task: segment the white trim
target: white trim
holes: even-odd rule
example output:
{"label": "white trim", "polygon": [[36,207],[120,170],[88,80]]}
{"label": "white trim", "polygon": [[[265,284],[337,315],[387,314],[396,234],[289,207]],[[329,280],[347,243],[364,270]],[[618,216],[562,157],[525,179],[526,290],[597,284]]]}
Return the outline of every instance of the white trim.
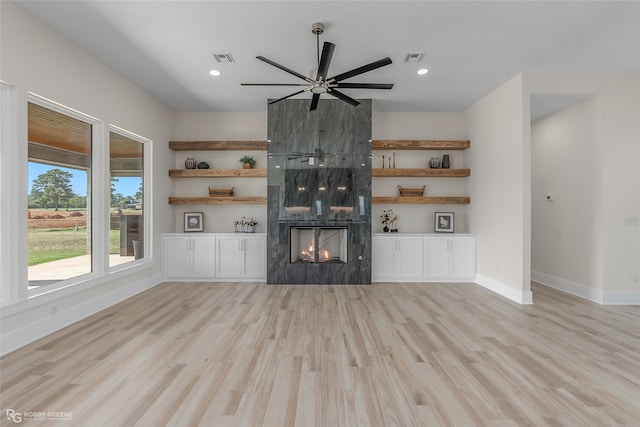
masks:
{"label": "white trim", "polygon": [[17,269],[12,267],[18,265],[20,253],[16,244],[19,240],[19,227],[15,226],[19,218],[19,199],[17,195],[15,160],[17,156],[18,138],[17,126],[18,122],[17,115],[17,89],[12,85],[0,80],[0,189],[2,196],[0,200],[0,300],[3,306],[19,299],[19,295],[15,285],[19,279]]}
{"label": "white trim", "polygon": [[529,290],[520,291],[506,284],[480,274],[476,274],[475,279],[475,283],[493,292],[517,303],[525,305],[533,304],[532,292]]}
{"label": "white trim", "polygon": [[603,293],[603,305],[629,305],[640,306],[640,290],[635,291],[612,291]]}
{"label": "white trim", "polygon": [[[85,292],[75,292],[72,299],[69,295],[41,301],[38,296],[3,309],[2,328],[0,355],[4,355],[19,348],[59,330],[157,285],[163,281],[159,273],[125,285],[107,293],[95,292],[93,297],[86,298]],[[105,277],[99,288],[109,287],[111,278]],[[71,306],[67,310],[58,311],[59,301]]]}
{"label": "white trim", "polygon": [[533,281],[540,284],[587,300],[602,305],[640,305],[640,290],[636,291],[612,291],[606,292],[600,289],[595,289],[586,285],[575,282],[536,271],[532,271],[531,276]]}

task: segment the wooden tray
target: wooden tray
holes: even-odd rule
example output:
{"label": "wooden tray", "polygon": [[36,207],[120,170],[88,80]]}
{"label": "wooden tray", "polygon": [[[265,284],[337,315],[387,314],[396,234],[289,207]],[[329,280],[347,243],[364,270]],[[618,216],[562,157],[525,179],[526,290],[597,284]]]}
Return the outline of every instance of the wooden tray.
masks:
{"label": "wooden tray", "polygon": [[217,189],[209,187],[209,197],[230,197],[234,196],[234,190],[235,186],[229,189]]}
{"label": "wooden tray", "polygon": [[423,196],[424,192],[426,188],[426,185],[424,185],[420,188],[403,188],[402,186],[398,185],[398,189],[401,197],[418,197]]}

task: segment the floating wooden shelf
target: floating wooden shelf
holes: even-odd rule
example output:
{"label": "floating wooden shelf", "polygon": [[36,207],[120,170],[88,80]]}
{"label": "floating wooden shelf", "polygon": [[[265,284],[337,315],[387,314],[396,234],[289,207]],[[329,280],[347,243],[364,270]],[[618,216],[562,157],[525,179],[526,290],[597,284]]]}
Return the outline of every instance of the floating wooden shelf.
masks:
{"label": "floating wooden shelf", "polygon": [[470,147],[470,140],[372,140],[372,149],[375,150],[464,150]]}
{"label": "floating wooden shelf", "polygon": [[380,168],[374,168],[372,171],[372,177],[466,177],[470,176],[470,169],[424,169]]}
{"label": "floating wooden shelf", "polygon": [[169,197],[169,205],[211,205],[234,204],[267,204],[267,198],[258,196],[254,197],[243,197],[234,196],[230,197]]}
{"label": "floating wooden shelf", "polygon": [[206,178],[229,177],[267,177],[267,169],[181,169],[173,170],[169,170],[169,176],[175,178]]}
{"label": "floating wooden shelf", "polygon": [[241,150],[256,151],[267,151],[267,141],[169,141],[169,148],[173,150],[184,151],[189,150],[198,151],[202,150],[215,151],[237,151]]}
{"label": "floating wooden shelf", "polygon": [[464,196],[435,196],[413,197],[405,196],[407,197],[395,196],[372,196],[372,203],[377,204],[470,204],[470,197]]}

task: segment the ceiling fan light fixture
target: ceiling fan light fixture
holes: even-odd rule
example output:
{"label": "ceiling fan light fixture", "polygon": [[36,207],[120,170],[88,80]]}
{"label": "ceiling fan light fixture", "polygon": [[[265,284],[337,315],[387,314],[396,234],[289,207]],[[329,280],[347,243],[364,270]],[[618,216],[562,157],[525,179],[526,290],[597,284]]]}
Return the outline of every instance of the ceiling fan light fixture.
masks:
{"label": "ceiling fan light fixture", "polygon": [[328,88],[324,85],[315,85],[309,90],[314,94],[322,94],[328,92]]}

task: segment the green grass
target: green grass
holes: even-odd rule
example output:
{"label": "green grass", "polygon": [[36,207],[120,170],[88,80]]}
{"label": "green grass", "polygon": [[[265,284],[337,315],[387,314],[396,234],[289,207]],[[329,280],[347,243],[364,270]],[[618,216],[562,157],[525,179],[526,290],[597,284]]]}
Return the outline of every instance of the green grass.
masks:
{"label": "green grass", "polygon": [[[28,265],[30,266],[53,261],[70,258],[87,254],[87,231],[85,227],[80,227],[78,231],[74,231],[74,228],[56,229],[30,229],[28,233]],[[119,243],[120,235],[119,230],[110,230],[110,253],[119,253]]]}

